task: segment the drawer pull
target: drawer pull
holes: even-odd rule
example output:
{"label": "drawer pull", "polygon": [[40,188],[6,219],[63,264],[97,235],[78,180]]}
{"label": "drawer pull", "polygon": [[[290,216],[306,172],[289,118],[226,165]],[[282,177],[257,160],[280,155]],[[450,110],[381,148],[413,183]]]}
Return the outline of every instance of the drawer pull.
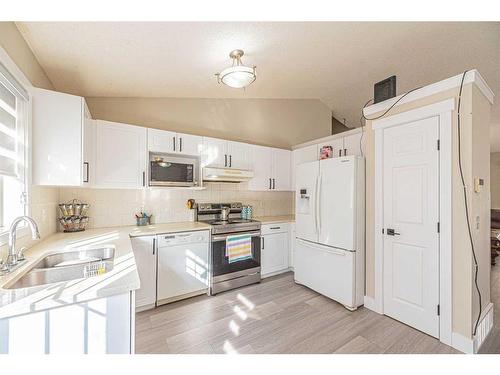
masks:
{"label": "drawer pull", "polygon": [[281,227],[270,227],[271,230],[274,230],[281,229]]}

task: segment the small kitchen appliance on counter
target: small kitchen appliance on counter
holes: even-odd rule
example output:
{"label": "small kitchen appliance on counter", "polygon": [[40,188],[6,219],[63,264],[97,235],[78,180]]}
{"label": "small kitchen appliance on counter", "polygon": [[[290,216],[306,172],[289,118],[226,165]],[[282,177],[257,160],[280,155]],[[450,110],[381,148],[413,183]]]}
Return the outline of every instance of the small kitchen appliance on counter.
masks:
{"label": "small kitchen appliance on counter", "polygon": [[[207,223],[211,225],[211,248],[209,258],[209,294],[213,295],[228,290],[247,285],[260,282],[261,278],[261,222],[254,220],[241,219],[241,214],[243,206],[242,203],[198,203],[196,206],[196,220]],[[244,237],[249,237],[251,242],[251,251],[245,259],[230,262],[228,254],[228,248],[227,241],[234,239],[235,234]]]}

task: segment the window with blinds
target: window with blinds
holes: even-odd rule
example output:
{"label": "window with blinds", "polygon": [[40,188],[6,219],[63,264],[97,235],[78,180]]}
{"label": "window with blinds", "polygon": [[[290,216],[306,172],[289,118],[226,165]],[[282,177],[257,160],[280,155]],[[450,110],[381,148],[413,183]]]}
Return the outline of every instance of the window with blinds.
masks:
{"label": "window with blinds", "polygon": [[25,214],[26,182],[26,171],[27,165],[26,161],[27,139],[27,112],[29,97],[26,91],[2,64],[0,64],[0,233],[7,228],[15,217]]}

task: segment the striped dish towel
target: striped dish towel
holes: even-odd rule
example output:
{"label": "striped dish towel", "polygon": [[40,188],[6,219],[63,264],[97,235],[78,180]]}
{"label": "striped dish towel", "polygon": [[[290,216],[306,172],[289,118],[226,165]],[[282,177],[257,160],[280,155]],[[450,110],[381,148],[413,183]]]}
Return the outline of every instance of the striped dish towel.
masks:
{"label": "striped dish towel", "polygon": [[228,259],[229,263],[232,263],[252,258],[252,249],[251,236],[244,234],[242,235],[232,235],[227,237],[226,242],[226,247],[225,254]]}

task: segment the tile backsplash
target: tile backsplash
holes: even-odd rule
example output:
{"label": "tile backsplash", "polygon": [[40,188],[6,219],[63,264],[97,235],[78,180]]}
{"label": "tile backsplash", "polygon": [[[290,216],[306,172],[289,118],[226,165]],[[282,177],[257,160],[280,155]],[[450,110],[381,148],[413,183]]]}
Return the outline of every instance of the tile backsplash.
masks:
{"label": "tile backsplash", "polygon": [[249,191],[247,183],[232,184],[228,183],[207,183],[204,190],[167,189],[163,188],[137,189],[100,189],[78,188],[59,188],[59,202],[66,202],[76,198],[90,204],[89,215],[89,228],[94,228],[129,225],[135,225],[135,219],[134,214],[142,208],[147,212],[153,214],[152,223],[159,223],[189,221],[193,219],[193,210],[189,210],[186,206],[187,199],[194,199],[198,202],[241,202],[252,206],[254,216],[265,216],[288,215],[293,214],[294,210],[293,192],[259,192]]}
{"label": "tile backsplash", "polygon": [[[38,225],[39,231],[42,239],[43,239],[56,232],[58,227],[57,221],[59,196],[59,189],[54,187],[32,186],[30,191],[29,204],[29,209],[31,215]],[[17,237],[16,250],[23,246],[29,247],[33,245],[34,242],[29,235],[27,236]],[[0,246],[0,259],[5,259],[8,250],[6,244]]]}

